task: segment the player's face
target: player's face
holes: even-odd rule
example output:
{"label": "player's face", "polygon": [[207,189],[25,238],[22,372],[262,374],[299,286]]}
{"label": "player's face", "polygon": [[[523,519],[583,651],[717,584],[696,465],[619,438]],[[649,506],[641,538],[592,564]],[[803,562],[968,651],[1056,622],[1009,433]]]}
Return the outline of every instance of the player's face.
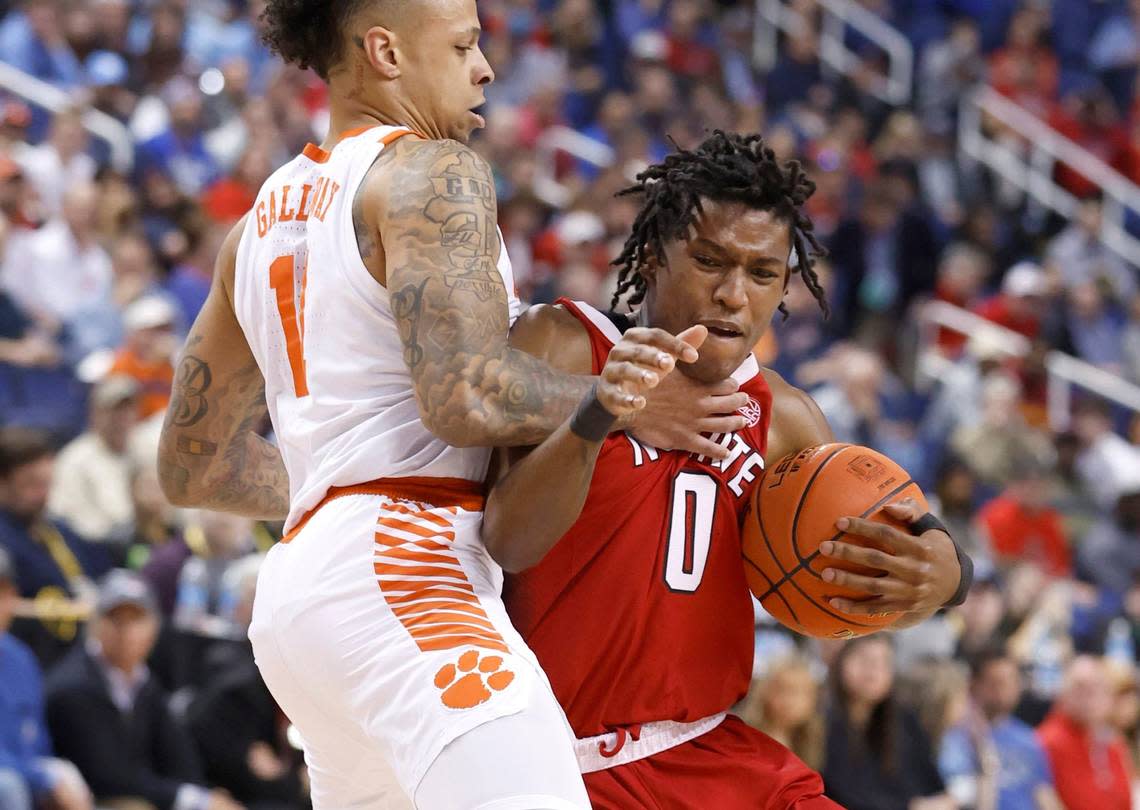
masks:
{"label": "player's face", "polygon": [[407,38],[401,77],[410,98],[415,100],[416,106],[443,137],[466,142],[475,130],[485,125],[483,118],[472,110],[485,102],[484,89],[495,77],[479,45],[480,26],[475,0],[436,0],[426,5],[415,31]]}
{"label": "player's face", "polygon": [[710,329],[697,363],[678,366],[684,373],[698,380],[713,382],[726,378],[744,361],[768,326],[786,290],[792,234],[788,223],[765,211],[758,211],[741,204],[706,201],[688,240],[676,240],[666,244],[664,262],[646,269],[647,289],[645,304],[650,325],[675,333],[699,323]]}
{"label": "player's face", "polygon": [[991,718],[1002,717],[1012,712],[1019,701],[1021,690],[1021,676],[1016,663],[1011,658],[992,661],[979,675],[974,686],[974,696],[981,709]]}

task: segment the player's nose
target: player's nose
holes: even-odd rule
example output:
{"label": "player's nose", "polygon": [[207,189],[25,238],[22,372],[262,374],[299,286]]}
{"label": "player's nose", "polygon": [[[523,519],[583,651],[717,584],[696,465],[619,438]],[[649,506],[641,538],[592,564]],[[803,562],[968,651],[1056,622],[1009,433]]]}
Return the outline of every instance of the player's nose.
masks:
{"label": "player's nose", "polygon": [[714,301],[718,304],[732,310],[739,310],[748,305],[746,287],[743,274],[735,271],[731,271],[724,274],[720,279],[714,291]]}
{"label": "player's nose", "polygon": [[475,70],[475,84],[484,86],[493,82],[495,78],[495,74],[487,59],[481,48],[477,48],[478,58]]}

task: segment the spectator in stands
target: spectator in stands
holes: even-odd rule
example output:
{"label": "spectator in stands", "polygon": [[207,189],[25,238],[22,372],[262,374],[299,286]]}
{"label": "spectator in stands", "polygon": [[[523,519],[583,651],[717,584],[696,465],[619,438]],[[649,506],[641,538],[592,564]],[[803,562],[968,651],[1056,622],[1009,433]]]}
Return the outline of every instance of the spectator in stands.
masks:
{"label": "spectator in stands", "polygon": [[935,654],[918,659],[900,671],[897,692],[901,705],[909,709],[918,719],[921,728],[930,742],[936,758],[941,750],[942,741],[947,730],[961,723],[966,713],[968,702],[968,683],[965,668],[958,662],[949,659],[943,654]]}
{"label": "spectator in stands", "polygon": [[977,483],[968,465],[956,458],[951,457],[943,461],[936,477],[934,489],[926,494],[932,512],[942,520],[957,543],[971,555],[977,567],[978,559],[987,559],[987,551],[982,547],[973,524]]}
{"label": "spectator in stands", "polygon": [[51,741],[45,723],[42,676],[39,666],[28,648],[8,633],[18,600],[14,566],[7,552],[0,548],[0,810],[32,810],[33,806],[50,806],[59,810],[91,810],[92,802],[90,792],[78,771],[70,762],[51,757]]}
{"label": "spectator in stands", "polygon": [[1110,725],[1122,737],[1129,754],[1130,771],[1135,774],[1140,763],[1140,686],[1136,664],[1133,660],[1105,659],[1113,700],[1113,704],[1110,716]]}
{"label": "spectator in stands", "polygon": [[77,764],[100,802],[127,799],[146,802],[158,810],[201,808],[208,810],[230,810],[241,807],[223,792],[204,788],[200,763],[192,744],[171,715],[164,691],[154,682],[145,663],[159,632],[155,602],[143,579],[124,571],[114,571],[102,582],[85,645],[77,645],[68,657],[48,676],[46,716],[59,752]]}
{"label": "spectator in stands", "polygon": [[1013,458],[1009,482],[1002,494],[982,507],[977,516],[977,531],[994,562],[1001,567],[1026,561],[1036,564],[1053,577],[1065,577],[1071,574],[1071,554],[1061,514],[1048,503],[1051,492],[1047,465],[1031,454],[1020,454]]}
{"label": "spectator in stands", "polygon": [[76,364],[95,352],[106,352],[116,349],[122,344],[125,334],[123,321],[125,308],[146,295],[160,292],[153,252],[143,235],[133,232],[126,232],[113,241],[110,252],[112,275],[111,287],[103,298],[87,302],[74,319],[68,335],[69,355]]}
{"label": "spectator in stands", "polygon": [[144,176],[156,170],[170,175],[179,189],[185,194],[197,195],[218,177],[218,166],[206,147],[201,119],[202,103],[198,88],[185,77],[179,76],[170,80],[162,90],[162,99],[169,113],[169,125],[164,131],[139,145],[137,158],[139,175]]}
{"label": "spectator in stands", "polygon": [[1007,271],[1003,279],[1000,292],[979,304],[974,311],[986,319],[1034,340],[1040,332],[1046,286],[1046,279],[1041,267],[1032,262],[1027,261],[1016,264]]}
{"label": "spectator in stands", "polygon": [[6,548],[15,563],[16,581],[22,598],[42,604],[51,603],[63,616],[58,619],[46,614],[42,620],[28,618],[15,623],[16,634],[32,647],[40,661],[47,664],[59,657],[76,638],[78,620],[85,616],[93,588],[92,582],[108,570],[110,561],[102,549],[83,540],[62,522],[49,520],[45,514],[55,463],[55,450],[47,437],[35,431],[10,427],[0,429],[0,547]]}
{"label": "spectator in stands", "polygon": [[227,607],[232,604],[234,594],[226,588],[226,572],[232,564],[254,549],[251,521],[240,516],[205,510],[196,513],[196,524],[201,533],[202,545],[198,554],[187,560],[180,573],[178,592],[174,613],[174,625],[180,629],[209,637],[231,638],[240,636],[240,628],[236,627],[228,614]]}
{"label": "spectator in stands", "polygon": [[109,292],[111,281],[110,259],[100,243],[95,229],[99,202],[97,190],[91,183],[81,183],[69,187],[62,196],[61,216],[38,230],[18,249],[10,248],[5,280],[9,292],[24,309],[35,317],[66,326],[86,302],[99,299]]}
{"label": "spectator in stands", "polygon": [[59,0],[24,0],[18,4],[19,8],[8,15],[0,25],[0,52],[5,62],[34,77],[64,87],[72,87],[82,82],[81,66],[66,40]]}
{"label": "spectator in stands", "polygon": [[167,298],[161,295],[149,295],[133,302],[124,310],[123,317],[126,339],[116,356],[110,372],[133,378],[140,385],[139,416],[144,420],[164,411],[169,401],[173,382],[173,356],[177,349],[178,339],[174,331],[177,320],[177,311]]}
{"label": "spectator in stands", "polygon": [[1068,340],[1075,354],[1087,361],[1115,374],[1123,372],[1123,340],[1124,324],[1122,315],[1104,296],[1098,283],[1085,282],[1068,289],[1065,324]]}
{"label": "spectator in stands", "polygon": [[1052,449],[1044,436],[1027,425],[1019,410],[1021,397],[1020,386],[1016,379],[1003,373],[993,373],[984,381],[980,406],[980,419],[976,424],[960,427],[950,438],[950,447],[956,456],[968,464],[981,482],[990,487],[1003,488],[1011,479],[1014,457],[1033,457],[1043,461],[1050,458]]}
{"label": "spectator in stands", "polygon": [[1083,284],[1100,282],[1106,286],[1113,300],[1127,302],[1139,291],[1135,271],[1126,266],[1102,241],[1103,202],[1098,195],[1090,195],[1082,200],[1075,217],[1049,244],[1046,250],[1045,263],[1050,272],[1057,274],[1066,289],[1072,289]]}
{"label": "spectator in stands", "polygon": [[173,613],[177,598],[179,580],[182,567],[191,554],[179,527],[174,508],[166,499],[162,491],[155,464],[134,465],[132,479],[132,498],[136,517],[133,556],[137,555],[143,577],[147,580],[156,598],[163,618],[169,618]]}
{"label": "spectator in stands", "polygon": [[809,660],[797,655],[789,655],[771,664],[762,678],[754,682],[741,713],[741,718],[788,748],[813,769],[819,769],[823,761],[824,725],[820,702],[820,685]]}
{"label": "spectator in stands", "polygon": [[1140,384],[1140,292],[1133,296],[1128,310],[1129,316],[1122,341],[1122,348],[1124,359],[1124,373],[1132,382]]}
{"label": "spectator in stands", "polygon": [[[289,745],[285,736],[287,722],[258,673],[249,644],[243,642],[239,647],[228,648],[188,711],[189,728],[201,752],[209,781],[230,791],[235,798],[254,810],[289,810],[305,805],[299,774],[301,764],[298,752]],[[231,619],[243,632],[248,630],[261,555],[249,555],[231,566],[226,575],[238,597]]]}
{"label": "spectator in stands", "polygon": [[92,390],[90,401],[90,429],[63,448],[57,459],[48,505],[49,513],[65,522],[87,541],[105,544],[119,566],[125,562],[127,547],[134,530],[134,517],[130,486],[131,469],[127,451],[127,442],[138,415],[140,387],[134,378],[113,374],[98,383]]}
{"label": "spectator in stands", "polygon": [[1115,508],[1121,484],[1132,477],[1133,471],[1140,468],[1140,450],[1114,431],[1111,410],[1105,401],[1090,398],[1077,403],[1074,412],[1073,429],[1080,441],[1082,447],[1076,466],[1087,491],[1102,510],[1107,513]]}
{"label": "spectator in stands", "polygon": [[991,648],[974,657],[970,665],[970,705],[966,718],[948,731],[943,739],[938,765],[950,793],[962,810],[1063,810],[1054,790],[1051,770],[1043,748],[1029,726],[1011,715],[1021,696],[1022,684],[1017,662],[1001,648]]}
{"label": "spectator in stands", "polygon": [[95,179],[96,163],[87,152],[89,138],[83,126],[81,110],[68,108],[54,114],[48,139],[41,144],[18,151],[14,156],[21,165],[50,217],[60,215],[64,192],[70,187],[90,183]]}
{"label": "spectator in stands", "polygon": [[1062,690],[1055,706],[1037,732],[1049,760],[1059,797],[1067,810],[1127,810],[1131,809],[1130,757],[1123,742],[1109,724],[1113,701],[1103,660],[1089,656],[1078,656],[1067,668]]}
{"label": "spectator in stands", "polygon": [[1047,10],[1029,4],[1021,6],[1010,21],[1005,46],[990,55],[990,80],[996,90],[1039,117],[1047,115],[1056,97],[1059,74],[1057,58],[1043,42],[1048,19]]}
{"label": "spectator in stands", "polygon": [[1140,469],[1132,469],[1125,474],[1129,477],[1117,483],[1115,510],[1104,516],[1083,536],[1079,551],[1080,566],[1098,586],[1121,596],[1129,589],[1140,570]]}
{"label": "spectator in stands", "polygon": [[918,86],[918,105],[926,131],[941,135],[951,135],[957,118],[959,101],[964,91],[974,86],[984,77],[985,63],[980,52],[980,33],[976,22],[965,15],[951,21],[949,36],[930,45],[922,54]]}
{"label": "spectator in stands", "polygon": [[967,660],[985,650],[1004,637],[1003,620],[1006,606],[1001,577],[987,562],[977,568],[974,585],[964,604],[955,611],[953,617],[960,625],[960,633],[957,642],[956,657]]}
{"label": "spectator in stands", "polygon": [[953,803],[944,793],[944,787],[935,764],[933,747],[914,715],[900,705],[894,694],[894,668],[891,641],[883,635],[873,635],[847,641],[832,664],[825,761],[822,771],[828,796],[849,810],[951,810]]}

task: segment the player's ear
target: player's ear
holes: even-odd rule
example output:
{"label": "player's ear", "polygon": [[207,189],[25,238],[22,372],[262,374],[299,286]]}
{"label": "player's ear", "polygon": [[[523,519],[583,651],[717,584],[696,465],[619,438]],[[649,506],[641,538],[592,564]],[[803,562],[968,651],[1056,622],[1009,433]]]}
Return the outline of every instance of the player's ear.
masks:
{"label": "player's ear", "polygon": [[401,74],[398,57],[398,49],[397,36],[393,31],[382,26],[372,26],[358,39],[365,58],[376,73],[383,79],[397,79]]}
{"label": "player's ear", "polygon": [[641,263],[637,269],[639,275],[648,282],[655,281],[658,272],[661,266],[661,261],[656,251],[651,247],[647,246]]}

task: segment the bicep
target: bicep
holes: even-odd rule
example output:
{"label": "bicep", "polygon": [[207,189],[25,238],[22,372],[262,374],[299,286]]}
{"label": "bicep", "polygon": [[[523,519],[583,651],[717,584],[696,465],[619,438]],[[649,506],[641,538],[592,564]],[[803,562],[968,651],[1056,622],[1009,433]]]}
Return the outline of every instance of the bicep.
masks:
{"label": "bicep", "polygon": [[416,144],[404,161],[393,167],[386,208],[380,226],[392,312],[398,326],[405,359],[417,386],[440,384],[442,375],[459,374],[450,381],[461,385],[464,372],[476,369],[480,359],[501,352],[506,344],[508,325],[508,294],[497,264],[500,247],[496,223],[497,214],[493,178],[485,162],[466,147],[450,140]]}

